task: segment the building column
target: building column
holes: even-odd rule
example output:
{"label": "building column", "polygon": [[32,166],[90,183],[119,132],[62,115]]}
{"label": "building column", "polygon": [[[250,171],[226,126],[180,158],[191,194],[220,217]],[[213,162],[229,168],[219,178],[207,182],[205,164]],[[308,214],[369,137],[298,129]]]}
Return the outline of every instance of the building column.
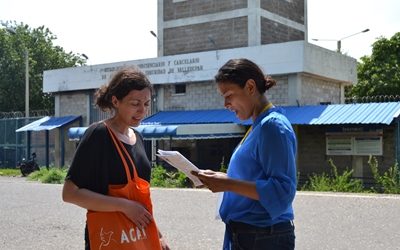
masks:
{"label": "building column", "polygon": [[157,17],[158,15],[157,22],[158,29],[157,32],[157,55],[158,57],[162,57],[164,55],[163,50],[164,46],[163,45],[164,21],[164,17],[163,13],[164,9],[164,0],[158,0],[157,7]]}
{"label": "building column", "polygon": [[55,94],[55,99],[54,97],[55,104],[54,102],[55,106],[55,115],[56,117],[60,116],[60,94]]}
{"label": "building column", "polygon": [[[88,126],[90,125],[91,116],[92,110],[91,105],[92,107],[93,98],[92,100],[92,95],[90,91],[89,90],[86,94],[86,106],[87,104],[86,111],[86,121],[84,120],[85,125]],[[82,118],[85,119],[85,117]]]}
{"label": "building column", "polygon": [[[54,132],[54,164],[56,167],[60,167],[60,134],[59,129],[55,129]],[[56,94],[55,97],[55,116],[58,117],[61,115],[60,104],[61,100],[60,94]]]}
{"label": "building column", "polygon": [[[156,107],[152,108],[153,112],[152,113],[154,114],[160,111],[163,111],[164,109],[164,86],[166,85],[157,85],[155,88],[155,97],[154,95],[155,100],[153,103],[155,106]],[[157,158],[156,159],[157,147],[157,141],[156,139],[152,139],[151,142],[151,159],[152,163],[156,162]]]}
{"label": "building column", "polygon": [[302,102],[301,96],[302,82],[302,78],[300,74],[292,74],[288,76],[288,105],[292,105],[296,106],[297,105],[301,105],[301,100]]}
{"label": "building column", "polygon": [[343,83],[340,83],[340,104],[345,104],[345,86],[347,86]]}
{"label": "building column", "polygon": [[395,159],[397,163],[400,163],[400,122],[397,118],[396,120],[395,125],[395,137],[394,141],[395,143]]}
{"label": "building column", "polygon": [[61,164],[61,150],[60,129],[54,129],[54,166],[57,167],[62,167]]}
{"label": "building column", "polygon": [[248,25],[248,46],[256,46],[261,45],[261,19],[260,4],[260,0],[248,0]]}
{"label": "building column", "polygon": [[155,100],[156,106],[156,112],[163,111],[164,109],[164,86],[166,85],[157,85],[159,86],[156,90],[156,102]]}
{"label": "building column", "polygon": [[362,156],[353,156],[352,159],[353,173],[353,177],[358,178],[362,180],[363,176],[364,176],[363,165],[363,160]]}
{"label": "building column", "polygon": [[308,41],[308,11],[307,11],[308,9],[308,5],[307,0],[304,0],[304,28],[305,26],[304,33],[304,41]]}

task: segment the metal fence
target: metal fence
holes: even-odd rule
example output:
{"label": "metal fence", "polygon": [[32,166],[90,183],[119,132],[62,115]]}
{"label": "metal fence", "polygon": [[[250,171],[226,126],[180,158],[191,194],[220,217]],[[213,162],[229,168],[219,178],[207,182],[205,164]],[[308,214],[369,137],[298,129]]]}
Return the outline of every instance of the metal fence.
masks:
{"label": "metal fence", "polygon": [[93,105],[91,108],[90,113],[90,124],[100,121],[105,120],[111,117],[111,113],[107,112],[105,112],[101,110]]}
{"label": "metal fence", "polygon": [[[14,132],[18,129],[42,117],[28,117],[30,118],[20,117],[4,118],[0,119],[0,168],[15,168],[18,162],[27,157],[27,132]],[[44,165],[45,161],[45,150],[46,150],[44,138],[44,131],[32,133],[31,138],[31,146],[30,152],[36,152],[37,156],[36,160],[40,165]],[[54,143],[49,145],[51,151],[54,151]]]}

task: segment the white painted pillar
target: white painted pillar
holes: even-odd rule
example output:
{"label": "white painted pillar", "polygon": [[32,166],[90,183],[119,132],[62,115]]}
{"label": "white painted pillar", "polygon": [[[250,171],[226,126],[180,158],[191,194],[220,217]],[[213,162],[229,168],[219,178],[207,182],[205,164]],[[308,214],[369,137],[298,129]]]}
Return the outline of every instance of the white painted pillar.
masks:
{"label": "white painted pillar", "polygon": [[157,18],[158,16],[157,23],[157,40],[158,38],[157,45],[157,55],[158,57],[162,57],[163,55],[163,47],[164,49],[163,43],[164,39],[163,41],[164,21],[163,11],[164,9],[164,0],[158,0],[157,7]]}
{"label": "white painted pillar", "polygon": [[353,172],[353,177],[359,178],[363,178],[364,174],[363,167],[363,160],[361,156],[353,156],[352,160]]}
{"label": "white painted pillar", "polygon": [[260,0],[248,0],[248,46],[256,46],[261,45],[261,19],[260,4]]}
{"label": "white painted pillar", "polygon": [[345,104],[345,85],[344,83],[340,83],[340,104]]}
{"label": "white painted pillar", "polygon": [[302,100],[301,99],[302,79],[300,74],[292,74],[288,76],[288,105],[298,105],[299,102],[301,105]]}

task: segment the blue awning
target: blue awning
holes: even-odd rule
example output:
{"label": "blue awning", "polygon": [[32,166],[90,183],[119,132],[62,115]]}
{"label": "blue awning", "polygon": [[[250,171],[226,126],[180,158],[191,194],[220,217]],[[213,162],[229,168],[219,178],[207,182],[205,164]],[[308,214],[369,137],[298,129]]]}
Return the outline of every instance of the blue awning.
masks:
{"label": "blue awning", "polygon": [[[143,125],[133,128],[143,135],[145,140],[156,139],[198,139],[225,138],[242,137],[245,132],[245,127],[241,125],[229,123],[220,123],[216,124],[190,124],[168,125]],[[88,127],[73,127],[68,129],[68,136],[70,140],[80,140],[87,128]]]}
{"label": "blue awning", "polygon": [[71,140],[80,140],[87,128],[88,127],[72,127],[68,129],[68,138]]}
{"label": "blue awning", "polygon": [[319,117],[323,112],[326,109],[326,105],[321,105],[317,106],[301,106],[299,107],[295,106],[291,106],[281,107],[283,113],[293,125],[310,125],[312,121]]}
{"label": "blue awning", "polygon": [[[294,106],[280,106],[278,107],[293,125],[319,125],[342,124],[390,124],[394,119],[399,117],[400,113],[400,102],[389,102],[387,103],[368,103],[346,104],[320,105]],[[226,109],[217,109],[215,110],[203,110],[181,111],[161,111],[143,120],[142,124],[157,124],[161,125],[172,124],[197,124],[220,123],[231,123],[243,125],[252,125],[251,119],[243,121],[239,120],[234,113]]]}
{"label": "blue awning", "polygon": [[242,121],[236,117],[235,113],[232,112],[226,109],[214,109],[210,110],[191,110],[181,111],[183,110],[175,111],[161,111],[146,118],[142,121],[141,125],[154,125],[187,124],[209,124],[228,123],[239,124],[244,125],[251,124],[251,120]]}
{"label": "blue awning", "polygon": [[[245,129],[244,125],[251,125],[251,120],[242,121],[238,119],[234,113],[226,109],[216,109],[212,110],[169,111],[161,111],[144,119],[140,126],[135,129],[141,133],[145,139],[176,138],[217,138],[238,137],[243,136]],[[367,103],[301,106],[286,106],[278,107],[293,125],[320,125],[355,124],[391,124],[400,114],[400,102],[393,102],[389,103]],[[68,133],[70,139],[80,139],[86,128],[71,128]]]}
{"label": "blue awning", "polygon": [[16,132],[30,131],[34,131],[51,130],[55,128],[61,127],[71,123],[79,119],[81,119],[81,116],[73,116],[53,117],[47,116],[40,119],[26,125],[16,130]]}
{"label": "blue awning", "polygon": [[367,103],[345,104],[322,105],[312,106],[299,106],[301,107],[293,106],[281,107],[287,117],[292,124],[299,125],[317,125],[362,124],[383,124],[390,125],[400,114],[400,102],[389,102],[385,103]]}
{"label": "blue awning", "polygon": [[[177,126],[172,125],[162,126],[153,126],[149,125],[151,126],[140,126],[135,128],[138,132],[142,134],[146,139],[159,138],[167,138],[172,137],[176,135]],[[68,129],[68,138],[71,140],[80,140],[87,128],[88,127],[73,127]]]}
{"label": "blue awning", "polygon": [[[245,128],[243,125],[251,124],[251,120],[245,121],[240,121],[233,112],[226,109],[215,109],[213,110],[172,111],[162,111],[148,117],[143,120],[140,126],[135,128],[139,132],[143,135],[144,139],[168,139],[172,138],[177,139],[194,139],[217,138],[226,138],[239,137],[243,136],[245,132]],[[68,134],[69,140],[80,140],[86,129],[86,127],[69,128]]]}
{"label": "blue awning", "polygon": [[177,135],[177,130],[178,126],[176,125],[156,126],[151,126],[141,125],[140,127],[134,128],[146,138],[161,138],[172,137]]}

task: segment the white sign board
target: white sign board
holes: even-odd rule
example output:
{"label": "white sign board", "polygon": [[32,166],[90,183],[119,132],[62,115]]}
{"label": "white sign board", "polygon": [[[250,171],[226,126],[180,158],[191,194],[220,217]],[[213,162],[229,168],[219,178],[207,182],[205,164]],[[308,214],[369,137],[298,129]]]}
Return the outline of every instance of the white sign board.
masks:
{"label": "white sign board", "polygon": [[[131,66],[137,66],[148,76],[150,81],[154,84],[170,84],[194,82],[208,81],[212,81],[219,68],[230,59],[235,58],[247,58],[255,62],[264,70],[266,74],[275,75],[293,74],[297,73],[304,72],[339,80],[344,82],[355,81],[354,74],[356,65],[356,61],[352,58],[335,53],[304,42],[304,41],[289,42],[248,47],[192,53],[129,61],[52,70],[44,71],[43,78],[43,92],[55,92],[72,91],[90,89],[96,89],[109,81],[114,72],[124,67]],[[329,65],[323,65],[325,61],[329,61]]]}
{"label": "white sign board", "polygon": [[381,135],[361,136],[347,136],[326,136],[326,155],[353,155],[366,156],[373,155],[377,156],[383,154],[383,141]]}
{"label": "white sign board", "polygon": [[326,140],[326,154],[329,155],[352,155],[353,151],[352,141],[351,137],[342,137],[344,138],[338,137],[339,138],[331,137],[327,137]]}

